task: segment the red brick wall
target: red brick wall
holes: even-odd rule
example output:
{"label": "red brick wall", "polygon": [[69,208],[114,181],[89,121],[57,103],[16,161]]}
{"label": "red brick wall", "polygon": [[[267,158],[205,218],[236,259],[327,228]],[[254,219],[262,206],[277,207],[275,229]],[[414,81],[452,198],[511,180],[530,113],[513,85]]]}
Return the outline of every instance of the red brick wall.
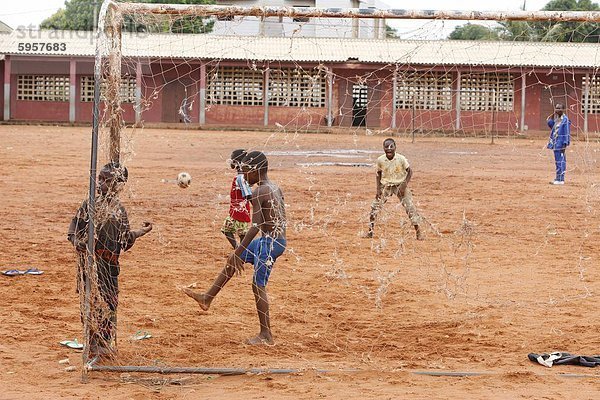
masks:
{"label": "red brick wall", "polygon": [[271,106],[269,109],[269,125],[272,126],[276,123],[283,125],[289,125],[293,128],[298,126],[298,128],[312,126],[310,127],[325,126],[327,125],[326,117],[327,115],[327,108],[304,108],[306,109],[291,107],[275,107]]}
{"label": "red brick wall", "polygon": [[206,124],[233,125],[263,125],[264,117],[264,106],[243,106],[221,105],[211,105],[206,112]]}

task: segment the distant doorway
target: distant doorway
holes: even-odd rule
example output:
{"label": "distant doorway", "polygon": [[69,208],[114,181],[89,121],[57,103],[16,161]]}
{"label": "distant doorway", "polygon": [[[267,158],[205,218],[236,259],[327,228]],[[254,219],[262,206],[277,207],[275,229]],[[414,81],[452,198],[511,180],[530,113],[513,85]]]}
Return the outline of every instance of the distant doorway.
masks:
{"label": "distant doorway", "polygon": [[176,80],[165,85],[162,92],[162,122],[188,123],[192,121],[190,115],[192,102],[189,96],[187,88],[190,87],[179,80]]}
{"label": "distant doorway", "polygon": [[365,85],[358,85],[354,84],[352,90],[352,97],[353,101],[352,114],[352,126],[361,127],[366,126],[366,119],[368,107],[368,87]]}

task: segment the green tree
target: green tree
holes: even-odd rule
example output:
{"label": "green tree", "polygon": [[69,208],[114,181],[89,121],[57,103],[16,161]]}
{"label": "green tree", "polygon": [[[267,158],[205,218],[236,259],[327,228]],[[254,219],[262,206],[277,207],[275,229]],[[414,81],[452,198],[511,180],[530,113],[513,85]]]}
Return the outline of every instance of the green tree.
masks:
{"label": "green tree", "polygon": [[[499,22],[499,26],[500,24],[499,33],[500,40],[519,41],[528,41],[535,40],[536,36],[536,33],[531,24],[527,21],[503,21]],[[526,9],[526,0],[524,0],[523,5],[519,8],[523,11],[527,10]]]}
{"label": "green tree", "polygon": [[94,16],[93,17],[94,8],[94,0],[67,0],[65,3],[65,8],[61,8],[54,14],[45,20],[40,24],[40,28],[46,29],[65,30],[93,30]]}
{"label": "green tree", "polygon": [[455,28],[448,37],[449,39],[454,40],[499,40],[499,32],[497,28],[491,28],[483,25],[477,24],[467,23],[467,24],[455,27]]}
{"label": "green tree", "polygon": [[386,38],[397,38],[397,29],[394,28],[387,24],[385,26],[385,34]]}
{"label": "green tree", "polygon": [[[468,24],[456,28],[448,38],[452,39],[527,41],[572,42],[600,42],[600,23],[557,22],[501,21],[498,28],[489,28],[480,25]],[[543,11],[600,11],[598,4],[589,0],[551,0],[544,6]],[[522,9],[527,5],[524,1]]]}
{"label": "green tree", "polygon": [[[600,24],[596,23],[560,22],[556,23],[550,22],[536,22],[531,24],[535,35],[535,39],[540,41],[571,42],[599,42],[600,34]],[[596,11],[600,10],[598,4],[588,0],[552,0],[546,4],[542,10],[549,11]]]}
{"label": "green tree", "polygon": [[[211,31],[215,22],[202,17],[186,16],[177,17],[173,16],[154,17],[152,16],[145,16],[140,18],[132,17],[127,18],[124,23],[124,30],[129,31],[149,31],[183,33],[202,33]],[[54,14],[41,23],[40,27],[44,29],[71,30],[92,30],[94,27],[94,10],[99,11],[101,0],[65,0],[65,7],[60,9]],[[215,0],[139,0],[131,2],[146,3],[179,4],[213,4]]]}

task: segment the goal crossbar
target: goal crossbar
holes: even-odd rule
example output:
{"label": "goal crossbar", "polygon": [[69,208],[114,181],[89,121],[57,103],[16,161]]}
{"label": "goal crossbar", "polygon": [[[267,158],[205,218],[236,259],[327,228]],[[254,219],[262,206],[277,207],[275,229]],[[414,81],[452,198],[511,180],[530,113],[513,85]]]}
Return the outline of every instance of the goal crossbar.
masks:
{"label": "goal crossbar", "polygon": [[329,8],[325,9],[312,7],[250,7],[215,5],[150,4],[146,3],[122,3],[110,0],[109,2],[124,14],[188,15],[201,16],[217,16],[221,17],[232,16],[279,17],[348,18],[413,19],[462,20],[530,21],[569,22],[600,22],[600,11],[525,11],[521,10],[509,11],[412,10],[408,9],[369,9],[347,8]]}

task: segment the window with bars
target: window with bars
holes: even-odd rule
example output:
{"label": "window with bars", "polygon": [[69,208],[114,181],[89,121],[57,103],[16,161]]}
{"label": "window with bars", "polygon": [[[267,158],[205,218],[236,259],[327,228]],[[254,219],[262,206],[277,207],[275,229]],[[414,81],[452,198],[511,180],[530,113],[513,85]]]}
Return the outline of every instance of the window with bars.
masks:
{"label": "window with bars", "polygon": [[461,75],[460,106],[462,110],[481,111],[512,111],[514,104],[514,85],[511,75],[507,73],[473,73]]}
{"label": "window with bars", "polygon": [[263,105],[263,75],[261,71],[255,70],[249,68],[233,67],[218,67],[208,75],[207,100],[208,104],[223,105],[245,105],[254,106]]}
{"label": "window with bars", "polygon": [[59,75],[19,75],[17,81],[17,100],[48,101],[69,101],[69,95],[70,87],[69,76]]}
{"label": "window with bars", "polygon": [[[120,94],[122,103],[135,103],[136,97],[136,77],[127,76],[121,78]],[[82,76],[80,80],[80,102],[93,102],[94,98],[94,76]],[[105,82],[103,81],[101,85],[101,100],[105,99],[103,95],[105,91]]]}
{"label": "window with bars", "polygon": [[308,70],[288,68],[270,70],[268,90],[269,92],[269,105],[275,106],[296,107],[325,107],[325,78],[322,72],[315,70]]}
{"label": "window with bars", "polygon": [[[588,101],[587,99],[588,113],[591,114],[600,114],[600,77],[594,75],[594,76],[589,77],[589,81],[588,83],[588,77],[583,76],[583,85],[584,89],[589,84],[588,91]],[[585,109],[586,103],[584,99],[581,107],[582,113],[585,113]]]}
{"label": "window with bars", "polygon": [[452,110],[452,73],[428,71],[430,72],[402,72],[398,74],[396,86],[396,100],[395,104],[397,109],[409,109],[430,110]]}

